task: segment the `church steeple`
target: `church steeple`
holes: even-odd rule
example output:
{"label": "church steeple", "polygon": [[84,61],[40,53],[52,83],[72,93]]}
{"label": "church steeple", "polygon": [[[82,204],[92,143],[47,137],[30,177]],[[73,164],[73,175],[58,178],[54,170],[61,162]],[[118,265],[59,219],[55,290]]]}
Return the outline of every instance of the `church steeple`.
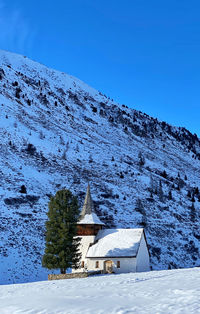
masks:
{"label": "church steeple", "polygon": [[88,182],[88,185],[86,194],[83,207],[80,215],[80,220],[82,220],[85,216],[86,215],[92,215],[90,214],[94,213],[94,208],[92,198],[91,199],[90,186]]}
{"label": "church steeple", "polygon": [[87,190],[83,206],[78,223],[78,235],[93,235],[97,234],[100,229],[102,229],[102,228],[104,224],[99,218],[95,212],[93,203],[90,191],[90,185],[88,184]]}

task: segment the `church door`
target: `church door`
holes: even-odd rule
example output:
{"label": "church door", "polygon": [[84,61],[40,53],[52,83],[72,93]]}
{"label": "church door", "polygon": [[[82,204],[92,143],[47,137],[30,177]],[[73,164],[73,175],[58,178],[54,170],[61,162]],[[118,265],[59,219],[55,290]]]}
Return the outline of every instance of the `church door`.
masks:
{"label": "church door", "polygon": [[112,273],[113,271],[113,262],[110,260],[106,261],[104,263],[104,269],[106,273]]}

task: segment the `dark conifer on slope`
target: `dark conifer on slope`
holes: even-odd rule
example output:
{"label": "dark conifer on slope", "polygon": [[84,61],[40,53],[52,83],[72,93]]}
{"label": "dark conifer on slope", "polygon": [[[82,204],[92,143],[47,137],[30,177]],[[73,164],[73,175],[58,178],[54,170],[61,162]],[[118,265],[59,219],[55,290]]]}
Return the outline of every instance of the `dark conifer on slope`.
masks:
{"label": "dark conifer on slope", "polygon": [[81,255],[78,250],[79,248],[80,238],[76,237],[76,225],[79,215],[79,208],[77,198],[68,190],[62,190],[57,192],[55,196],[51,198],[49,204],[48,219],[46,223],[46,244],[45,253],[43,257],[42,263],[43,267],[50,269],[60,269],[61,273],[66,273],[67,268],[78,268]]}

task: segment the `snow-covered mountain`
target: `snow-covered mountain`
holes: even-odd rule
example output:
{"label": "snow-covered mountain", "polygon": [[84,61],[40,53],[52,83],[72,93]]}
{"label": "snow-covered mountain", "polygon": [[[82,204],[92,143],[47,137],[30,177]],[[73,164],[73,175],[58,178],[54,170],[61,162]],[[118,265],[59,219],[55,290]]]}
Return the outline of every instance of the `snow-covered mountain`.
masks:
{"label": "snow-covered mountain", "polygon": [[108,227],[138,227],[145,226],[151,257],[151,266],[155,269],[198,266],[200,262],[199,240],[200,196],[198,188],[200,184],[200,139],[184,128],[174,127],[135,110],[119,104],[74,77],[48,68],[25,57],[0,50],[0,132],[1,136],[0,149],[0,176],[1,180],[0,191],[0,283],[12,283],[46,279],[47,271],[40,266],[44,247],[44,225],[49,197],[61,188],[68,188],[78,196],[82,205],[88,180],[91,184],[91,190],[97,212]]}

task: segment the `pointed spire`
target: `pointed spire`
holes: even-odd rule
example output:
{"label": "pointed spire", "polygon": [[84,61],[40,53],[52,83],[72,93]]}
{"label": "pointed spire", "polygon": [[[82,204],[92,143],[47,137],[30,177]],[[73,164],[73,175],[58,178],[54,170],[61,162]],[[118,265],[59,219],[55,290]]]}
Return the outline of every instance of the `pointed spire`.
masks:
{"label": "pointed spire", "polygon": [[81,213],[80,212],[79,224],[93,224],[104,225],[98,217],[95,212],[93,203],[90,191],[90,184],[88,183],[87,191],[86,194],[83,207]]}
{"label": "pointed spire", "polygon": [[94,209],[93,202],[91,197],[90,188],[90,184],[88,183],[87,191],[86,194],[84,204],[81,212],[80,219],[80,220],[84,218],[85,215],[89,214],[89,215],[95,212]]}

